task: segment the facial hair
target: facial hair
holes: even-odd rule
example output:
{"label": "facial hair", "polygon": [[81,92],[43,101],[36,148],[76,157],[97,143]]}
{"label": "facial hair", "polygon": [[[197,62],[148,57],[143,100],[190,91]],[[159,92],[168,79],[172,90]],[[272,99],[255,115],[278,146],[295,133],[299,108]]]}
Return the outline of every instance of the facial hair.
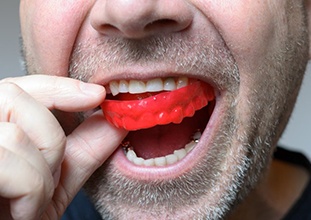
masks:
{"label": "facial hair", "polygon": [[[147,182],[128,179],[118,172],[109,160],[92,175],[85,187],[92,198],[104,219],[120,219],[128,217],[129,209],[137,218],[141,213],[149,214],[148,218],[152,217],[157,218],[165,212],[167,216],[177,216],[187,207],[192,208],[202,199],[202,195],[210,195],[215,193],[216,189],[220,187],[217,181],[222,172],[221,167],[229,146],[224,139],[228,136],[233,136],[235,123],[230,121],[235,119],[229,117],[233,114],[228,114],[228,128],[224,129],[225,134],[221,132],[216,136],[219,141],[215,141],[215,147],[212,147],[206,158],[191,171],[176,179],[165,181],[155,181]],[[171,36],[162,36],[140,40],[128,40],[119,38],[104,40],[99,40],[94,47],[87,42],[76,46],[72,58],[70,76],[87,82],[98,69],[104,72],[109,72],[124,66],[130,66],[137,63],[142,66],[150,66],[163,63],[167,66],[173,66],[176,73],[197,73],[199,78],[204,73],[205,77],[212,77],[215,84],[220,91],[225,87],[231,90],[227,98],[232,99],[232,94],[236,94],[239,83],[239,74],[233,58],[224,45],[218,42],[212,42],[203,36],[195,39],[182,39]],[[208,205],[210,213],[218,207],[222,207],[219,212],[225,212],[234,200],[236,193],[228,192],[229,198],[222,202],[211,201]],[[230,180],[232,186],[240,180]],[[220,216],[223,214],[215,213],[212,216]],[[247,162],[242,162],[245,167]],[[228,187],[222,187],[229,191]],[[222,144],[221,148],[217,147]]]}
{"label": "facial hair", "polygon": [[[274,53],[269,54],[259,69],[252,73],[254,90],[250,91],[243,101],[249,104],[248,108],[251,113],[246,125],[238,106],[242,101],[236,98],[239,94],[240,78],[239,70],[234,58],[224,43],[220,41],[211,41],[207,37],[187,38],[161,36],[140,40],[130,40],[117,38],[105,40],[99,39],[94,42],[85,42],[75,46],[70,67],[70,76],[87,82],[98,69],[107,73],[124,67],[138,64],[142,67],[150,67],[162,64],[173,66],[176,73],[197,73],[198,78],[203,75],[212,78],[218,90],[229,89],[223,98],[227,104],[220,128],[214,136],[214,140],[207,154],[192,170],[175,179],[167,180],[143,181],[131,179],[122,175],[109,160],[93,174],[84,187],[94,202],[103,219],[137,219],[141,218],[156,219],[221,219],[255,186],[264,170],[270,162],[274,147],[286,124],[296,98],[306,64],[307,34],[303,31],[293,42],[285,40],[282,48]],[[302,54],[299,58],[294,58],[293,54]],[[266,89],[264,95],[257,91]],[[270,75],[274,75],[273,80],[268,79]]]}

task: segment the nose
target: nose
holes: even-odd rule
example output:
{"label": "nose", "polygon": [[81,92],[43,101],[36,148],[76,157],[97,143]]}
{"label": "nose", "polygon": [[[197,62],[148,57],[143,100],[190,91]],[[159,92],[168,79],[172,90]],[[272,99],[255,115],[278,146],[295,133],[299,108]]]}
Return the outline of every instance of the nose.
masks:
{"label": "nose", "polygon": [[104,35],[131,38],[142,38],[154,35],[184,31],[192,23],[193,17],[193,13],[189,4],[183,0],[97,0],[92,9],[90,16],[91,24],[95,30]]}

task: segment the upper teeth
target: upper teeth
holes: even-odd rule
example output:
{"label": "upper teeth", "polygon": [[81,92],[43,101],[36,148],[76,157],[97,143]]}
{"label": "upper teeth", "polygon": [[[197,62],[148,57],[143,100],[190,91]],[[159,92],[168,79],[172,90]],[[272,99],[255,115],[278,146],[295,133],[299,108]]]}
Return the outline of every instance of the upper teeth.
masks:
{"label": "upper teeth", "polygon": [[178,89],[184,87],[188,85],[188,78],[186,77],[180,77],[176,79],[174,78],[168,78],[164,79],[158,78],[153,79],[146,82],[138,80],[130,80],[128,81],[124,80],[116,81],[112,81],[109,83],[109,87],[110,91],[114,96],[120,93],[127,93],[136,94],[148,92],[170,91]]}

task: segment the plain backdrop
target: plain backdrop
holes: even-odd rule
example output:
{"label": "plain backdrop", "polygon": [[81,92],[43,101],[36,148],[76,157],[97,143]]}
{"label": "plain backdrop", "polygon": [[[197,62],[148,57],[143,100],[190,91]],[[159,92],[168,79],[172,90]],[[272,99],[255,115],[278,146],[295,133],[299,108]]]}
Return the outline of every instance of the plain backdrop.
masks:
{"label": "plain backdrop", "polygon": [[[22,66],[22,60],[20,55],[19,28],[19,17],[18,13],[19,7],[19,1],[11,0],[2,0],[0,3],[0,78],[16,76],[20,76],[24,74]],[[288,148],[300,151],[306,153],[311,159],[311,145],[310,141],[311,131],[310,127],[311,125],[311,73],[311,65],[309,65],[300,95],[289,124],[280,141],[280,145],[286,146]]]}

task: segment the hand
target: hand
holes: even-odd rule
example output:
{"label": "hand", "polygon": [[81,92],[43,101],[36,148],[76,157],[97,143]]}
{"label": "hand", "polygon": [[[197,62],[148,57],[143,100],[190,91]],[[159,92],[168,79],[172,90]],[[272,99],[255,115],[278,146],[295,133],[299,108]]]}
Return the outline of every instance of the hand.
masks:
{"label": "hand", "polygon": [[70,135],[66,136],[62,128],[50,110],[55,109],[67,112],[74,112],[90,110],[102,103],[105,97],[105,91],[102,86],[83,83],[77,80],[67,78],[51,76],[34,75],[23,77],[7,79],[0,81],[0,213],[0,219],[59,219],[75,195],[94,171],[109,157],[126,135],[126,131],[115,128],[107,123],[101,112],[93,114],[74,130]]}

